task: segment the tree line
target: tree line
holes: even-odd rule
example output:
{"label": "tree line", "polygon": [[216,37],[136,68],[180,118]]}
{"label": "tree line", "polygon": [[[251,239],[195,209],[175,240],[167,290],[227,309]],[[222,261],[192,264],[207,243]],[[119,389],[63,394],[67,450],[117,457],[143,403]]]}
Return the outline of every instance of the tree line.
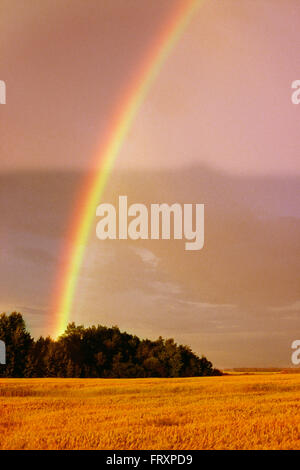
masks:
{"label": "tree line", "polygon": [[205,356],[199,357],[187,346],[177,345],[173,339],[164,339],[160,337],[154,341],[147,339],[140,340],[137,336],[122,332],[116,325],[111,328],[99,325],[86,328],[70,323],[64,333],[56,341],[49,337],[34,340],[26,328],[25,321],[20,313],[14,312],[8,315],[4,313],[0,315],[0,339],[6,344],[6,365],[0,365],[0,377],[37,377],[120,378],[164,377],[180,377],[221,375],[220,371],[213,368],[212,364]]}

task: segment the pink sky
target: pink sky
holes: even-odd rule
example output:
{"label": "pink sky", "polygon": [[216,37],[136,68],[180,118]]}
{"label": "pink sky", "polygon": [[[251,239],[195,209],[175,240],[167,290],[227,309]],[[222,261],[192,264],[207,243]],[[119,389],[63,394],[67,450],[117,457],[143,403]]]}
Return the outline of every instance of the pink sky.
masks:
{"label": "pink sky", "polygon": [[[249,0],[220,2],[216,0],[206,0],[166,63],[140,111],[120,155],[117,165],[138,167],[172,166],[202,162],[230,172],[267,174],[276,173],[300,173],[299,144],[300,107],[291,103],[291,82],[300,78],[299,32],[300,3],[296,0]],[[61,2],[46,1],[41,9],[31,0],[22,9],[17,2],[4,0],[0,37],[1,77],[7,83],[7,106],[1,106],[1,169],[42,168],[88,168],[91,157],[107,125],[114,105],[133,76],[134,71],[174,3],[165,0],[155,5],[151,2],[130,1],[124,8],[119,0],[109,3],[74,1],[71,10]]]}

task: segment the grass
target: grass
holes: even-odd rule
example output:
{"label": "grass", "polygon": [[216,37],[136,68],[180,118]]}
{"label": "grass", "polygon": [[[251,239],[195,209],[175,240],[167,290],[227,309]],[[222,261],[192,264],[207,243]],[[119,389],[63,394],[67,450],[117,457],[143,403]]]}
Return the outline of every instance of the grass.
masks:
{"label": "grass", "polygon": [[265,373],[261,374],[200,378],[170,379],[0,379],[0,449],[184,449],[300,449],[300,374]]}

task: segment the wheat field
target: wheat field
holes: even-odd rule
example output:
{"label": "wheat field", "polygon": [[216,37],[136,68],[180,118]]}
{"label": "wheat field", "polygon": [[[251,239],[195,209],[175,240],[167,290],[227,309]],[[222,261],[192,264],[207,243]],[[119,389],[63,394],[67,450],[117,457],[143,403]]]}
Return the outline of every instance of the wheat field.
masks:
{"label": "wheat field", "polygon": [[1,434],[0,449],[150,449],[154,450],[169,449],[300,449],[300,374],[266,374],[233,375],[218,377],[171,379],[0,379],[0,430]]}

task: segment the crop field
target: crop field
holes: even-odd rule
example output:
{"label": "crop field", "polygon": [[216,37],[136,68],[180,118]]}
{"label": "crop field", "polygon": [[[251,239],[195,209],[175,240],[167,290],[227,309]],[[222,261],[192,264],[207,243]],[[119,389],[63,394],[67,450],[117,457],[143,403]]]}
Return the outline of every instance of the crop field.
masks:
{"label": "crop field", "polygon": [[155,449],[300,449],[300,374],[264,373],[265,374],[233,375],[218,377],[173,379],[0,379],[0,449]]}

